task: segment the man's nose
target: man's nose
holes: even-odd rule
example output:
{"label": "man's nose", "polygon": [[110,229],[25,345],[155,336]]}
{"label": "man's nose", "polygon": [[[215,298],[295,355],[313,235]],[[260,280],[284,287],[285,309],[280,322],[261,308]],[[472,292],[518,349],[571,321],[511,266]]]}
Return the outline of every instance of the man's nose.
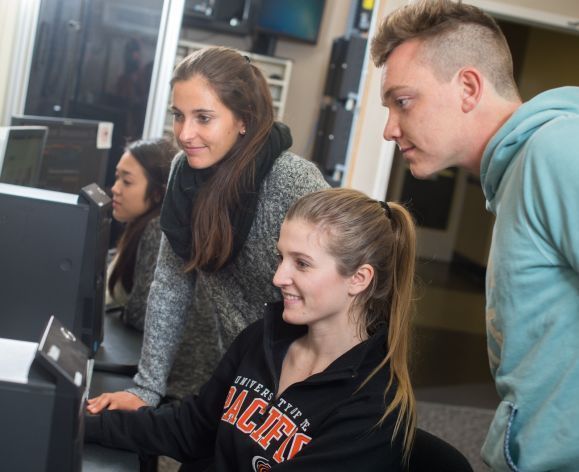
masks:
{"label": "man's nose", "polygon": [[401,132],[398,120],[394,113],[389,112],[384,129],[383,136],[385,140],[390,141],[395,141],[401,137]]}

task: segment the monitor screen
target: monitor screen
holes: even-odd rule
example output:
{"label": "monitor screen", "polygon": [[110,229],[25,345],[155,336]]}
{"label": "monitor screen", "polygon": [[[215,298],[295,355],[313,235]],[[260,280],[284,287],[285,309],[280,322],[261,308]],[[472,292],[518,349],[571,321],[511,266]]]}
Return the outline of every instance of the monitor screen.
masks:
{"label": "monitor screen", "polygon": [[108,158],[111,146],[113,123],[91,120],[23,115],[12,117],[11,124],[19,126],[47,126],[48,132],[37,187],[44,189],[70,193],[77,193],[88,184],[95,183],[104,188],[105,184]]}
{"label": "monitor screen", "polygon": [[0,182],[33,187],[37,186],[40,171],[47,133],[47,128],[40,126],[14,126],[12,127],[0,127]]}
{"label": "monitor screen", "polygon": [[325,0],[263,0],[257,18],[256,29],[261,32],[272,34],[277,36],[313,44],[317,42],[319,29],[323,15]]}

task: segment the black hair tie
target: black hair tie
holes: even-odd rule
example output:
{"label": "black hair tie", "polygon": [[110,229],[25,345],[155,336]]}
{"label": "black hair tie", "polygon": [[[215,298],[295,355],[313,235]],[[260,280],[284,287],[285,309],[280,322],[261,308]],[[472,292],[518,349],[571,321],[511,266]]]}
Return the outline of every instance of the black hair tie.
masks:
{"label": "black hair tie", "polygon": [[379,201],[380,204],[382,208],[383,208],[388,219],[392,220],[392,211],[388,204],[387,203],[383,201]]}

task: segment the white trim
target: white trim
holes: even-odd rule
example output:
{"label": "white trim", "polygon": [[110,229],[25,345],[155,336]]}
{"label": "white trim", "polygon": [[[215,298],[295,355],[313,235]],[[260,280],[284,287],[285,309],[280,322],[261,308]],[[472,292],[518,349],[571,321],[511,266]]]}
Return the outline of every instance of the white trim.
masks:
{"label": "white trim", "polygon": [[466,2],[484,10],[488,13],[498,18],[531,24],[543,27],[561,29],[575,33],[579,32],[579,18],[553,13],[543,10],[508,4],[503,2],[488,0],[469,0]]}
{"label": "white trim", "polygon": [[358,94],[359,111],[353,123],[351,137],[349,142],[344,179],[344,186],[354,188],[364,192],[370,196],[381,200],[385,198],[394,152],[394,144],[385,141],[382,136],[382,130],[386,121],[386,109],[381,105],[380,94],[381,71],[372,64],[369,55],[371,39],[383,18],[397,8],[409,2],[409,0],[377,0],[368,36],[369,40],[366,52],[366,60],[360,82]]}
{"label": "white trim", "polygon": [[11,62],[8,66],[10,71],[2,119],[2,123],[9,123],[12,115],[16,115],[23,114],[24,110],[34,47],[35,36],[39,13],[41,0],[21,0],[20,8],[18,14],[17,25],[15,29],[14,48],[12,53]]}
{"label": "white trim", "polygon": [[162,136],[165,122],[170,91],[170,80],[173,72],[180,32],[185,0],[164,0],[162,14],[152,75],[143,132],[143,138],[156,138]]}
{"label": "white trim", "polygon": [[371,195],[375,199],[385,200],[390,179],[396,145],[393,141],[386,141],[384,140],[380,146],[379,155],[379,160],[377,174],[381,178],[375,180]]}

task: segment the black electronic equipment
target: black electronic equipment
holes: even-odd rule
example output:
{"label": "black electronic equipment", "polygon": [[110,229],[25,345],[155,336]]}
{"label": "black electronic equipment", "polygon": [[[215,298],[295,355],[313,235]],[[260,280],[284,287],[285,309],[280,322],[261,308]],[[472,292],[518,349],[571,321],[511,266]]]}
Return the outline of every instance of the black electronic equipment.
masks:
{"label": "black electronic equipment", "polygon": [[111,200],[98,185],[91,184],[82,188],[79,195],[5,184],[0,184],[0,298],[2,302],[0,318],[0,337],[32,341],[38,339],[42,329],[51,315],[58,317],[73,333],[87,345],[91,354],[95,353],[103,339],[103,323],[106,263],[111,217]]}
{"label": "black electronic equipment", "polygon": [[112,219],[112,201],[104,191],[97,185],[93,183],[81,188],[78,199],[78,205],[88,206],[89,210],[80,284],[79,305],[79,310],[82,314],[81,329],[81,339],[87,344],[91,353],[95,353],[103,339],[104,333],[104,320],[106,284],[107,257]]}
{"label": "black electronic equipment", "polygon": [[[51,316],[38,343],[2,338],[0,342],[0,414],[2,418],[0,425],[0,456],[3,470],[50,472],[80,472],[82,468],[82,455],[84,436],[84,409],[92,371],[92,361],[88,361],[88,351],[78,338],[55,318]],[[1,315],[5,316],[10,313],[3,310]]]}
{"label": "black electronic equipment", "polygon": [[[312,160],[318,164],[324,176],[334,178],[337,186],[345,168],[345,164],[348,148],[350,132],[353,121],[354,112],[349,102],[344,103],[335,101],[326,105],[321,109],[316,138],[313,151]],[[335,183],[328,179],[331,184]]]}
{"label": "black electronic equipment", "polygon": [[44,189],[78,194],[82,187],[94,182],[104,189],[107,170],[107,164],[112,141],[113,123],[109,122],[71,118],[22,115],[12,117],[11,122],[12,126],[44,126],[48,128],[48,132],[37,187]]}
{"label": "black electronic equipment", "polygon": [[43,154],[48,130],[46,126],[12,126],[8,127],[0,127],[0,182],[17,185],[32,186],[37,186],[41,167]]}
{"label": "black electronic equipment", "polygon": [[253,27],[256,6],[260,0],[186,0],[184,8],[183,21],[183,25],[190,28],[197,28],[219,32],[240,35],[245,35],[250,34]]}
{"label": "black electronic equipment", "polygon": [[330,59],[326,79],[324,91],[324,95],[328,96],[341,100],[345,100],[352,94],[357,95],[364,61],[367,42],[366,38],[353,35],[348,37],[341,37],[337,38],[333,41]]}
{"label": "black electronic equipment", "polygon": [[352,27],[355,30],[361,33],[366,33],[370,30],[372,16],[374,8],[374,0],[357,0],[356,10]]}

